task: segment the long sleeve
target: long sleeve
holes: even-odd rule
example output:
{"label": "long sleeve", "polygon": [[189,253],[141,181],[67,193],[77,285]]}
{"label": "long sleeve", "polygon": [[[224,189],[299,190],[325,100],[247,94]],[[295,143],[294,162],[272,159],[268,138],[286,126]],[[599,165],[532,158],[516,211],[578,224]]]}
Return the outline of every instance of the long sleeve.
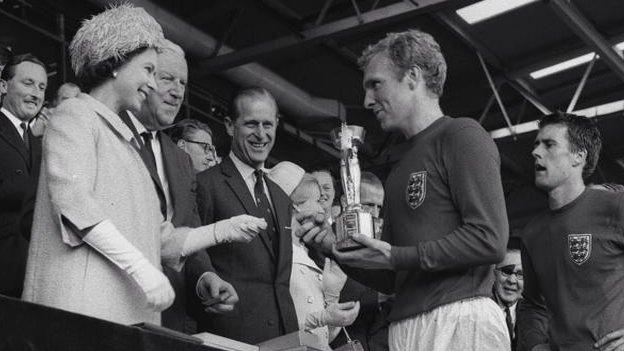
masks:
{"label": "long sleeve", "polygon": [[98,160],[95,143],[99,130],[91,126],[87,118],[81,115],[89,115],[94,112],[81,108],[81,105],[76,104],[66,108],[59,108],[56,112],[55,118],[50,122],[44,140],[44,154],[47,177],[47,182],[43,185],[48,187],[51,200],[61,217],[60,220],[71,228],[77,229],[71,231],[63,230],[63,242],[73,246],[81,244],[81,236],[87,235],[83,230],[92,227],[106,219],[105,212],[99,205],[100,201],[95,196],[93,190],[97,173]]}
{"label": "long sleeve", "polygon": [[448,135],[443,142],[442,161],[447,173],[448,185],[453,203],[461,216],[462,223],[454,230],[440,239],[420,242],[417,246],[402,247],[392,246],[392,262],[396,270],[419,269],[425,271],[439,271],[481,265],[493,264],[501,261],[504,256],[508,235],[508,226],[501,180],[499,156],[493,141],[482,129],[474,127],[465,127]]}
{"label": "long sleeve", "polygon": [[522,261],[524,276],[524,286],[523,297],[518,304],[517,313],[518,343],[518,349],[529,351],[536,345],[548,342],[549,338],[547,333],[548,327],[548,313],[545,305],[545,301],[538,283],[531,259],[529,255],[523,247],[522,252]]}

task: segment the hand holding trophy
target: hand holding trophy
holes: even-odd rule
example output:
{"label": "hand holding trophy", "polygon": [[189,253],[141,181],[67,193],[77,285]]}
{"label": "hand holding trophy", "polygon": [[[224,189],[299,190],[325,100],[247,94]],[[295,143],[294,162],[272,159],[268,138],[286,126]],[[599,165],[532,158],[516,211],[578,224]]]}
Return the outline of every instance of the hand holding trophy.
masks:
{"label": "hand holding trophy", "polygon": [[336,234],[337,238],[336,247],[338,251],[346,251],[360,248],[362,245],[350,237],[355,234],[361,234],[374,238],[374,228],[372,215],[364,211],[360,202],[360,181],[361,173],[357,154],[359,144],[363,143],[365,131],[363,127],[353,125],[349,126],[342,122],[342,126],[332,132],[335,146],[341,150],[340,170],[341,182],[344,192],[346,200],[346,207],[342,214],[336,219]]}

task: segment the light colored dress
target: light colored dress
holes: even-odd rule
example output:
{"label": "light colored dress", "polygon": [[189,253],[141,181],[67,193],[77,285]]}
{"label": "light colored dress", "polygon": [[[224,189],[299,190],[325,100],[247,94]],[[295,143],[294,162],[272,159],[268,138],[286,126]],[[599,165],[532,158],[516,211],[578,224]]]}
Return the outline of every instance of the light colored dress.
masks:
{"label": "light colored dress", "polygon": [[24,300],[79,313],[123,324],[146,322],[160,324],[160,313],[147,308],[145,299],[138,285],[124,272],[82,240],[85,230],[107,219],[156,267],[160,267],[161,261],[180,269],[182,246],[189,228],[174,229],[169,222],[164,222],[154,185],[138,151],[138,145],[129,129],[115,113],[89,95],[81,94],[76,98],[64,101],[56,110],[48,125],[43,142],[43,157],[23,295]]}

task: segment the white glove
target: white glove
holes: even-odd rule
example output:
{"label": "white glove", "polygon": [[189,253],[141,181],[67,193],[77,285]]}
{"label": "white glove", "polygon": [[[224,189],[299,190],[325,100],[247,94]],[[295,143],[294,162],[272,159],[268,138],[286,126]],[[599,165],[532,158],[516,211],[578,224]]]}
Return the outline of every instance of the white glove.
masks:
{"label": "white glove", "polygon": [[265,219],[247,215],[238,215],[225,220],[222,220],[215,223],[190,230],[189,234],[183,244],[182,256],[188,257],[195,252],[213,246],[223,243],[234,242],[249,242],[255,238],[261,230],[266,229],[267,225]]}
{"label": "white glove", "polygon": [[264,218],[260,218],[247,215],[238,215],[225,220],[222,220],[213,224],[214,226],[215,240],[218,245],[225,242],[249,242],[257,236],[261,230],[265,230],[267,228],[267,224]]}
{"label": "white glove", "polygon": [[109,260],[129,275],[137,284],[145,296],[148,307],[156,311],[162,311],[169,307],[174,301],[175,294],[168,280],[164,274],[147,260],[145,256],[128,241],[109,220],[104,220],[94,227],[83,239],[87,244],[103,255]]}
{"label": "white glove", "polygon": [[351,302],[337,303],[330,304],[326,309],[310,313],[306,317],[305,326],[306,330],[314,329],[325,326],[334,327],[339,327],[351,325],[357,317],[359,312],[360,306],[359,302],[349,301]]}
{"label": "white glove", "polygon": [[324,294],[325,299],[325,303],[328,305],[339,301],[340,293],[344,286],[346,282],[347,278],[346,274],[342,271],[339,265],[335,261],[325,258],[325,262],[323,271],[322,290]]}

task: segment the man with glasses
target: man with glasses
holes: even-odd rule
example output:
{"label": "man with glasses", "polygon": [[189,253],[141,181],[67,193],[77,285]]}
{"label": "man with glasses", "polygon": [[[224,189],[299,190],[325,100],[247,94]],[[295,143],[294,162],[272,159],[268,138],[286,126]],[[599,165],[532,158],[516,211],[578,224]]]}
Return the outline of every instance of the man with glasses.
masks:
{"label": "man with glasses", "polygon": [[220,163],[221,161],[217,155],[215,147],[213,145],[213,133],[209,126],[201,122],[194,119],[185,119],[175,124],[171,129],[170,133],[171,137],[178,147],[188,154],[191,159],[195,173],[199,173]]}
{"label": "man with glasses", "polygon": [[514,351],[517,339],[516,322],[516,307],[524,288],[524,282],[519,239],[514,237],[510,237],[505,257],[503,261],[495,266],[495,280],[493,288],[493,295],[494,299],[504,311],[505,315],[505,320],[511,340],[512,349]]}

